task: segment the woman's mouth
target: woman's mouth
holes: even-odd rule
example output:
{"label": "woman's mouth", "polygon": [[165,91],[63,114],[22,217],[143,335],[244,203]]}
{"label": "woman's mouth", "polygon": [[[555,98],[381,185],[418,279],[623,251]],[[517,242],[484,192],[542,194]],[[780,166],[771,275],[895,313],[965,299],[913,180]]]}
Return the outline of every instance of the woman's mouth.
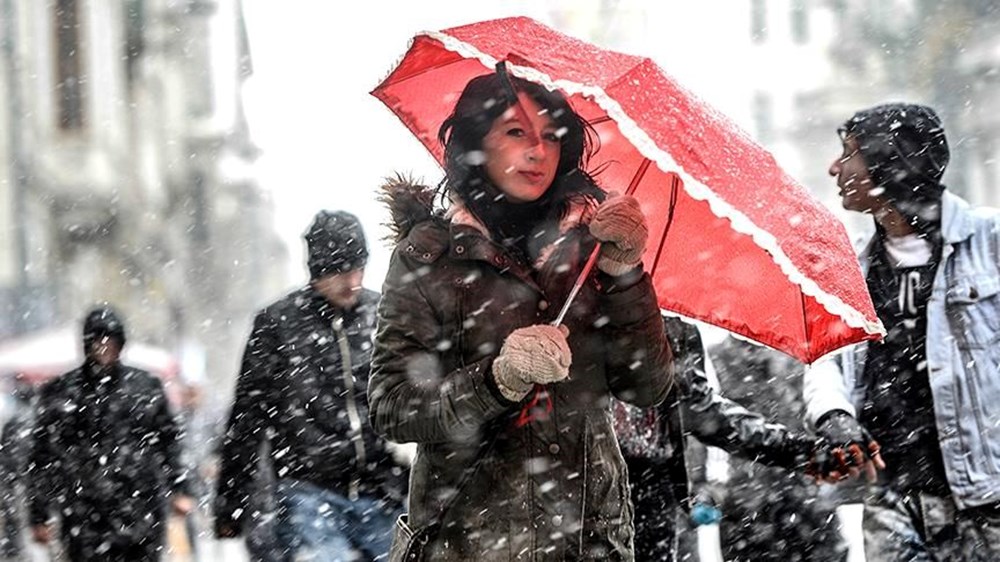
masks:
{"label": "woman's mouth", "polygon": [[540,183],[544,179],[545,175],[540,172],[524,171],[520,171],[519,174],[526,178],[526,179],[532,183]]}

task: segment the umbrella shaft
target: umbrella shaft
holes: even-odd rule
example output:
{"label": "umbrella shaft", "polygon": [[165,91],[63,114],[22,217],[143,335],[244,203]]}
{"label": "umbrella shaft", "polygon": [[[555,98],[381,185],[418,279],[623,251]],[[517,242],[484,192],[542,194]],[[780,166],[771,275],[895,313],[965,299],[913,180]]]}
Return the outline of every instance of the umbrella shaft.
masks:
{"label": "umbrella shaft", "polygon": [[601,244],[599,241],[595,246],[586,263],[580,273],[557,317],[552,321],[551,325],[556,326],[561,325],[573,301],[585,282],[599,255],[601,248]]}

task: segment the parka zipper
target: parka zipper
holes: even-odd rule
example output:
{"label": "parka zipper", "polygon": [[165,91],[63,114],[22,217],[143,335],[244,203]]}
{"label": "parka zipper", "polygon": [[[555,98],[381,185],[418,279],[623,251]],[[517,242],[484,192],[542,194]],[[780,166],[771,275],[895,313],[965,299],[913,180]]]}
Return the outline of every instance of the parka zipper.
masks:
{"label": "parka zipper", "polygon": [[357,470],[352,477],[349,487],[349,498],[352,502],[358,499],[360,484],[360,478],[366,464],[366,454],[362,432],[362,424],[355,399],[354,378],[350,348],[346,333],[343,328],[343,319],[339,317],[333,320],[332,327],[337,337],[341,358],[342,373],[347,394],[346,398],[347,412],[351,429],[351,440],[354,446],[357,460]]}

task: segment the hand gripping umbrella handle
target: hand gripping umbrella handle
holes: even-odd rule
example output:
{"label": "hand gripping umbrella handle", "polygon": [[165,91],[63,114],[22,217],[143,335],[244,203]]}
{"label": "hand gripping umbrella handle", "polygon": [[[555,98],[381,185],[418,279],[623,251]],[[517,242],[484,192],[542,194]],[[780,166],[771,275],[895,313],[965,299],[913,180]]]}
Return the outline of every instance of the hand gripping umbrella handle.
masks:
{"label": "hand gripping umbrella handle", "polygon": [[550,324],[557,327],[562,323],[572,303],[582,287],[594,266],[600,253],[602,243],[598,241],[578,277],[558,315]]}
{"label": "hand gripping umbrella handle", "polygon": [[[535,409],[539,408],[540,403],[544,402],[544,408],[539,415],[546,416],[552,412],[553,408],[552,399],[544,385],[536,384],[533,389],[532,399],[524,405],[515,423],[515,427],[523,427],[536,418]],[[584,284],[600,253],[601,243],[598,241],[578,277],[558,315],[550,324],[558,327],[563,321],[573,301]]]}

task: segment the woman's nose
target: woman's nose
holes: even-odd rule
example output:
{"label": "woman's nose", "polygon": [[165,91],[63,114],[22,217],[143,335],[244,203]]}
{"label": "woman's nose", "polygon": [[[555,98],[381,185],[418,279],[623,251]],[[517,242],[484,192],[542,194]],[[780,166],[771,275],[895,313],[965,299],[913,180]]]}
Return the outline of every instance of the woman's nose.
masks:
{"label": "woman's nose", "polygon": [[543,159],[545,155],[545,148],[543,143],[538,142],[528,147],[526,154],[529,161],[539,161]]}

